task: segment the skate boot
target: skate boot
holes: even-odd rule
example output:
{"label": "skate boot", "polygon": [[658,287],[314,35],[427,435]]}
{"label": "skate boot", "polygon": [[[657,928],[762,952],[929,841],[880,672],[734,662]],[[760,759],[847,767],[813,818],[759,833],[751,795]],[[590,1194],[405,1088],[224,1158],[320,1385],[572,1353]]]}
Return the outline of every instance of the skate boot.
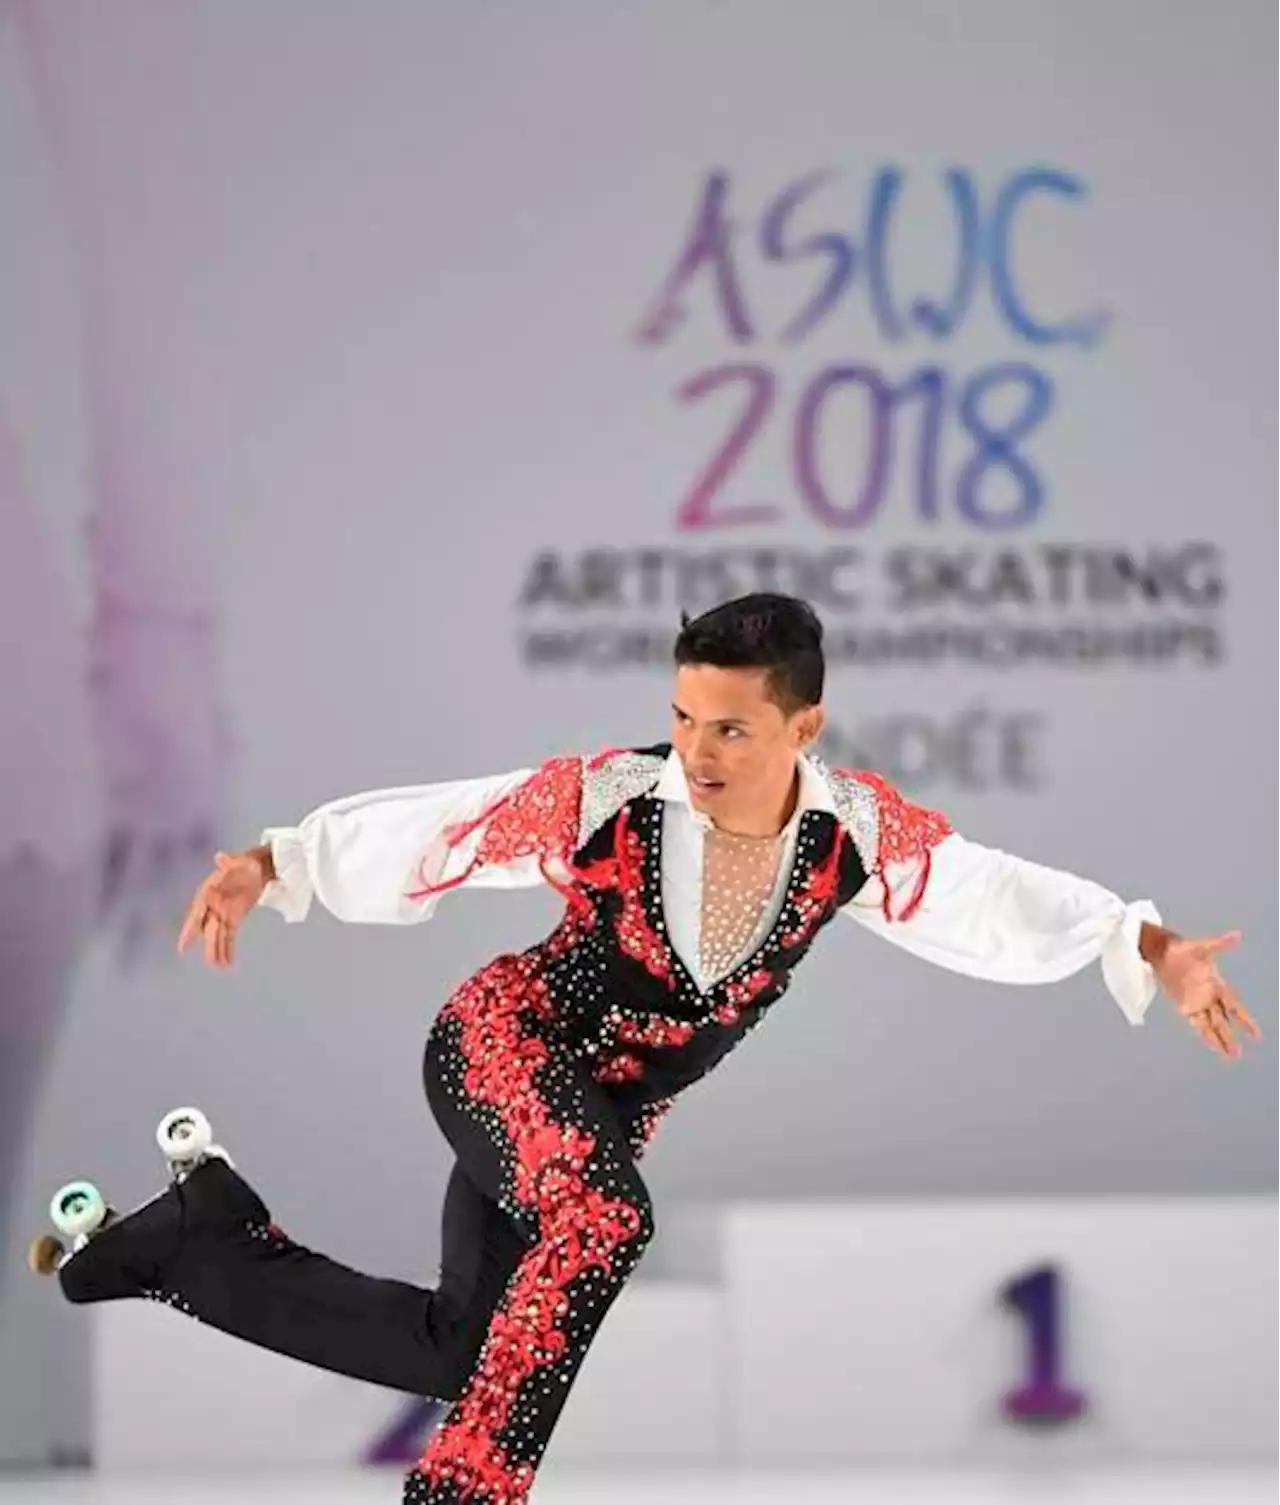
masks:
{"label": "skate boot", "polygon": [[170,1169],[169,1186],[125,1215],[114,1210],[92,1184],[78,1181],[62,1188],[53,1199],[50,1215],[60,1237],[47,1235],[30,1246],[31,1268],[58,1278],[64,1297],[75,1304],[134,1297],[153,1300],[226,1334],[287,1357],[413,1396],[456,1395],[463,1361],[460,1345],[472,1341],[469,1331],[457,1337],[462,1313],[454,1302],[440,1311],[436,1292],[403,1281],[364,1274],[297,1243],[272,1222],[267,1207],[213,1140],[207,1119],[194,1108],[167,1114],[156,1134]]}
{"label": "skate boot", "polygon": [[167,1299],[165,1274],[193,1241],[248,1230],[266,1238],[277,1232],[261,1199],[236,1172],[225,1150],[213,1143],[209,1121],[198,1109],[182,1108],[164,1115],[155,1135],[169,1167],[169,1184],[164,1190],[125,1214],[110,1204],[90,1181],[75,1181],[61,1188],[52,1199],[49,1216],[61,1237],[45,1234],[31,1243],[28,1260],[32,1269],[43,1276],[57,1275],[65,1297],[75,1304],[137,1296]]}

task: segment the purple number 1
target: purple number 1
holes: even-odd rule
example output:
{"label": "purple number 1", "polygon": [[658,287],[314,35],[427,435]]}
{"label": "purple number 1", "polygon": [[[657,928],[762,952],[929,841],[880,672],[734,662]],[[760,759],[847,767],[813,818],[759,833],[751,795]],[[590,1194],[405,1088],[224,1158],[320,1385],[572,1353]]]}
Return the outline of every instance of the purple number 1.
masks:
{"label": "purple number 1", "polygon": [[420,1459],[425,1449],[429,1435],[449,1409],[448,1403],[428,1398],[413,1397],[405,1401],[394,1420],[373,1439],[363,1452],[362,1462],[374,1465],[412,1465]]}
{"label": "purple number 1", "polygon": [[1074,1420],[1083,1414],[1086,1402],[1083,1394],[1064,1385],[1061,1378],[1062,1360],[1061,1283],[1057,1269],[1045,1266],[1009,1282],[1001,1292],[1002,1303],[1022,1315],[1027,1337],[1025,1352],[1026,1376],[1022,1384],[1007,1393],[1002,1404],[1005,1416],[1014,1421],[1052,1423]]}

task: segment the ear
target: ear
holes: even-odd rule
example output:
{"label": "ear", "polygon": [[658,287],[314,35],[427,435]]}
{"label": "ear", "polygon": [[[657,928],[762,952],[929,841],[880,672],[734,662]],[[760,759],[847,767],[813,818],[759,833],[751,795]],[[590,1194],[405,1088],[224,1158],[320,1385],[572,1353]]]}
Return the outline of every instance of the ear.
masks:
{"label": "ear", "polygon": [[793,727],[797,747],[802,750],[818,740],[825,726],[826,718],[824,707],[820,705],[806,707],[797,713]]}

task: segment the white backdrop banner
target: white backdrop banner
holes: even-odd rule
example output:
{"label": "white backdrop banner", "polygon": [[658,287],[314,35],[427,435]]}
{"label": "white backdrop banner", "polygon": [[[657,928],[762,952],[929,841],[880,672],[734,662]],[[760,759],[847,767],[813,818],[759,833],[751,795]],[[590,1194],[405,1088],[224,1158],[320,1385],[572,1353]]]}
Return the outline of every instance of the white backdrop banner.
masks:
{"label": "white backdrop banner", "polygon": [[[555,753],[658,740],[668,731],[668,650],[681,613],[761,585],[804,593],[830,629],[830,757],[877,768],[978,840],[1090,876],[1194,932],[1243,927],[1231,977],[1272,1030],[1276,977],[1275,360],[1272,342],[1274,21],[1264,7],[1107,0],[593,4],[581,0],[397,5],[301,0],[23,0],[0,33],[0,487],[0,676],[0,903],[6,1070],[0,1084],[11,1271],[54,1186],[87,1173],[125,1205],[150,1189],[149,1126],[172,1105],[200,1104],[283,1223],[342,1260],[422,1279],[431,1274],[448,1153],[423,1106],[416,1062],[427,1025],[455,982],[495,951],[534,939],[557,908],[547,894],[450,896],[427,927],[396,933],[255,918],[229,975],[174,961],[171,944],[194,865],[343,793],[509,770]],[[1277,1077],[1264,1052],[1228,1070],[1163,1009],[1131,1031],[1093,972],[1049,989],[998,989],[940,972],[849,927],[832,927],[768,1031],[674,1110],[646,1165],[656,1202],[861,1196],[1273,1192]],[[20,1375],[5,1383],[0,1454],[25,1447],[63,1410]],[[91,913],[106,890],[158,938],[122,971]]]}

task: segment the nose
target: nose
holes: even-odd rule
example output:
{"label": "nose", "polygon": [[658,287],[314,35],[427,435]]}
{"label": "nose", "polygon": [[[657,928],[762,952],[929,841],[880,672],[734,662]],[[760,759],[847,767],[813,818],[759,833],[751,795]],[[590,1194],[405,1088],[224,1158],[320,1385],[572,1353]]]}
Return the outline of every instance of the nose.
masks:
{"label": "nose", "polygon": [[685,763],[688,771],[698,776],[708,777],[713,775],[715,766],[714,752],[710,739],[704,736],[696,736],[691,739],[685,754]]}

